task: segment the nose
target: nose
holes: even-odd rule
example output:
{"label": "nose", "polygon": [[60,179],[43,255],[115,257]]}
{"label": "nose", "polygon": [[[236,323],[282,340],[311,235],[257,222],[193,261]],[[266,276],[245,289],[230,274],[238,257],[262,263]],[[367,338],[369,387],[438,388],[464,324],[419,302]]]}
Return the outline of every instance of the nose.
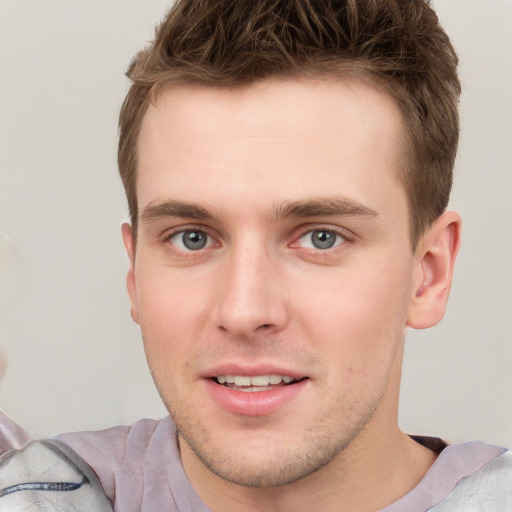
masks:
{"label": "nose", "polygon": [[283,329],[288,320],[286,292],[281,282],[278,263],[263,250],[251,247],[231,252],[224,262],[223,275],[217,296],[216,321],[218,328],[240,339],[249,339],[257,334],[274,333]]}

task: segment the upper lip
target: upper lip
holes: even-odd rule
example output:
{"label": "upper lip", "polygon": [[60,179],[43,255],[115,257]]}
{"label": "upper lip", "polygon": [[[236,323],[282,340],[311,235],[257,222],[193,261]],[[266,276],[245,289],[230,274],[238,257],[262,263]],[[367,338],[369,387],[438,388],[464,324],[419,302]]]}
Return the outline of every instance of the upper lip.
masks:
{"label": "upper lip", "polygon": [[272,374],[292,377],[295,380],[299,380],[308,376],[303,373],[302,372],[289,368],[285,368],[281,365],[269,364],[251,364],[229,363],[223,363],[210,368],[201,374],[201,378],[214,378],[220,375],[256,376],[263,375],[270,375]]}

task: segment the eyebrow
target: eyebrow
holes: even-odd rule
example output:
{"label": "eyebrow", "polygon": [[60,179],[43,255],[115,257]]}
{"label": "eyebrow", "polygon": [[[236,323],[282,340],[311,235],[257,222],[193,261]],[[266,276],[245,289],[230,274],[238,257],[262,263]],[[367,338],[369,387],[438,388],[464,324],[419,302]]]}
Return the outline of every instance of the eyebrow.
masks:
{"label": "eyebrow", "polygon": [[286,201],[282,204],[275,207],[272,214],[272,218],[277,221],[284,218],[295,217],[303,218],[308,217],[331,216],[355,216],[378,217],[378,213],[374,210],[352,199],[335,197],[323,197],[305,200],[295,201]]}
{"label": "eyebrow", "polygon": [[205,208],[196,204],[174,200],[169,200],[161,203],[148,205],[143,211],[141,215],[141,220],[147,222],[155,221],[156,220],[167,217],[179,217],[196,219],[197,220],[212,219],[216,217],[212,212]]}
{"label": "eyebrow", "polygon": [[[288,218],[301,218],[327,216],[355,216],[378,217],[378,212],[352,199],[335,197],[322,197],[296,201],[287,201],[273,207],[270,217],[273,222]],[[175,200],[168,200],[160,203],[148,205],[141,214],[141,220],[145,222],[155,221],[162,218],[171,217],[191,218],[196,220],[215,219],[220,217],[203,206],[192,203]]]}

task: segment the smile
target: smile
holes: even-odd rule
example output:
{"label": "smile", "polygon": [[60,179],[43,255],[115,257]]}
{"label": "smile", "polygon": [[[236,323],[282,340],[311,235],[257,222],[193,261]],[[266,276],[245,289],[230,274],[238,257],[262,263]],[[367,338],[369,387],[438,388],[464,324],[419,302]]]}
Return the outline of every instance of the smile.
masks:
{"label": "smile", "polygon": [[287,375],[275,373],[248,375],[221,373],[215,377],[211,377],[203,380],[210,395],[215,403],[222,409],[232,414],[246,416],[264,416],[275,413],[284,408],[299,398],[309,386],[310,381],[309,377]]}
{"label": "smile", "polygon": [[267,375],[244,376],[240,375],[219,375],[214,380],[227,387],[238,391],[255,392],[267,391],[273,389],[277,386],[283,386],[295,382],[295,379],[289,376],[274,374]]}

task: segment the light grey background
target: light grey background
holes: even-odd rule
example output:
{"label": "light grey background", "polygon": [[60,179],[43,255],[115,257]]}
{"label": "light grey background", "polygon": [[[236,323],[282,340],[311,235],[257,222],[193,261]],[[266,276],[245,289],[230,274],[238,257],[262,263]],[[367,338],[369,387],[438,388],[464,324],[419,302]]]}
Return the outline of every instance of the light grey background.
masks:
{"label": "light grey background", "polygon": [[[127,264],[118,231],[127,216],[122,188],[116,169],[117,114],[128,84],[123,74],[133,54],[152,37],[154,25],[168,7],[168,0],[0,0],[0,232],[0,328],[0,349],[6,368],[0,387],[0,405],[35,436],[46,436],[65,430],[97,428],[132,421],[143,416],[159,417],[165,413],[146,369],[138,329],[130,320],[124,281]],[[447,317],[439,327],[426,331],[408,334],[400,421],[406,431],[442,436],[452,441],[478,438],[490,442],[512,446],[512,213],[512,1],[508,0],[437,0],[434,4],[460,55],[464,93],[461,106],[462,134],[452,205],[464,218],[463,242]]]}

